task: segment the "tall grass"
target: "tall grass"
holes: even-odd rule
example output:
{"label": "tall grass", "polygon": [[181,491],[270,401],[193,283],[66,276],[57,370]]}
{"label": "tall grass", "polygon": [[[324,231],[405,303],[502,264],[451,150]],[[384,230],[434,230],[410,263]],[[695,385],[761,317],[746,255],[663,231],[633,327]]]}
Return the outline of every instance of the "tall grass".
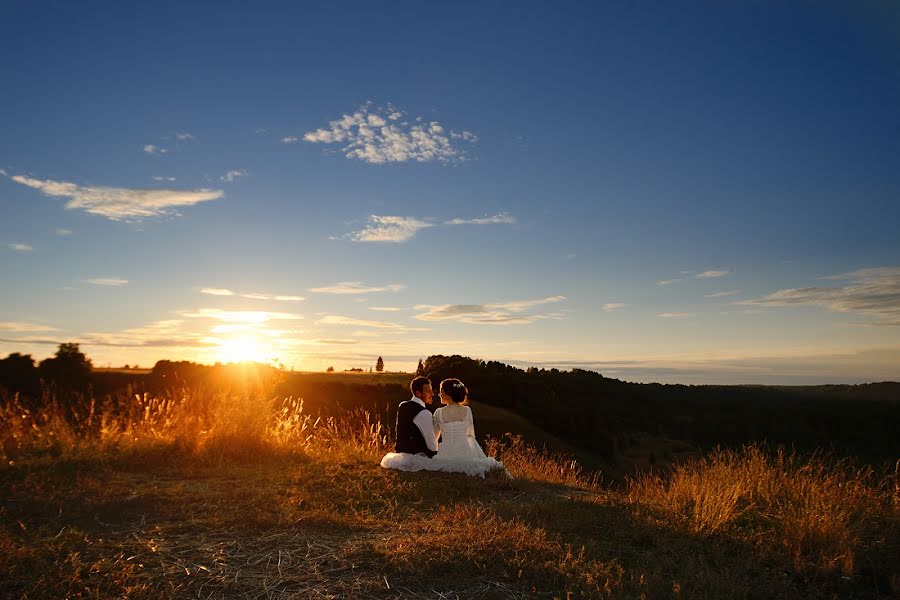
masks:
{"label": "tall grass", "polygon": [[249,459],[309,451],[313,448],[321,452],[342,449],[376,455],[385,452],[390,438],[379,419],[365,411],[346,411],[341,416],[321,417],[305,412],[302,399],[209,393],[195,390],[180,390],[167,396],[157,397],[141,394],[86,401],[78,411],[54,398],[45,398],[39,410],[30,408],[17,398],[0,407],[0,459],[7,463],[26,457],[51,456],[74,456],[80,453],[136,453],[160,451],[191,455],[202,460]]}
{"label": "tall grass", "polygon": [[677,465],[666,475],[645,475],[630,481],[626,492],[628,501],[660,510],[664,518],[697,534],[722,534],[753,542],[766,549],[781,548],[797,570],[851,576],[862,571],[886,573],[897,566],[897,541],[900,537],[900,478],[897,471],[879,479],[869,467],[859,468],[845,460],[839,461],[820,454],[805,457],[781,451],[767,452],[757,444],[738,450],[717,450],[703,459]]}

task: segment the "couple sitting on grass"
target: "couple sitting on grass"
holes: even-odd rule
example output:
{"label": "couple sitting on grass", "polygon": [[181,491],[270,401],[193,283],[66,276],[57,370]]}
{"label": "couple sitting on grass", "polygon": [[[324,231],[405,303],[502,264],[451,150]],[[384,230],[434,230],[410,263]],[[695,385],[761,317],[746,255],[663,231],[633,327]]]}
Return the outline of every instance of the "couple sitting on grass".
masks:
{"label": "couple sitting on grass", "polygon": [[462,473],[484,477],[486,473],[494,469],[504,470],[503,464],[497,460],[486,456],[475,438],[472,412],[467,403],[467,389],[459,379],[446,379],[440,383],[440,397],[443,407],[437,409],[432,416],[426,406],[432,404],[433,394],[431,381],[424,377],[415,377],[409,386],[414,397],[399,404],[396,428],[396,451],[386,454],[380,463],[383,468],[411,471],[425,470]]}

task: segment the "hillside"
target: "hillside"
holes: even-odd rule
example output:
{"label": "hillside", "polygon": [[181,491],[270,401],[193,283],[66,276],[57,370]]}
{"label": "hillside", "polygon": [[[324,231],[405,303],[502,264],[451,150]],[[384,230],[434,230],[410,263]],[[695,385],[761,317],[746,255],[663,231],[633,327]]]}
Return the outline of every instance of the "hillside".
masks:
{"label": "hillside", "polygon": [[733,598],[886,598],[900,591],[900,502],[897,474],[880,474],[824,459],[770,454],[752,447],[693,460],[660,477],[652,473],[611,489],[564,457],[547,454],[518,441],[485,448],[505,462],[513,478],[496,473],[484,480],[451,474],[390,472],[380,468],[377,461],[392,442],[378,423],[357,412],[323,419],[306,414],[296,401],[285,409],[263,398],[183,396],[179,399],[139,398],[123,419],[97,413],[71,424],[51,406],[36,414],[13,404],[0,413],[3,460],[0,472],[0,594],[11,597],[250,598],[356,597],[361,598],[632,598],[636,597]]}

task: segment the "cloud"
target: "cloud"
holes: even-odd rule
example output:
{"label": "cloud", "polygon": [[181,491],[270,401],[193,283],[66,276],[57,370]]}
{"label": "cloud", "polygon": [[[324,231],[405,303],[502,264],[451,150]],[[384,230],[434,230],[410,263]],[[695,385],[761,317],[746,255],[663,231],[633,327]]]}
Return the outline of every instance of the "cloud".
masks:
{"label": "cloud", "polygon": [[717,278],[722,277],[727,275],[731,272],[727,270],[708,270],[703,272],[695,274],[692,278],[698,279],[702,279]]}
{"label": "cloud", "polygon": [[286,295],[263,293],[239,293],[228,289],[218,288],[202,288],[198,291],[204,294],[216,296],[236,296],[249,299],[278,301],[287,302],[299,302],[304,300],[304,297],[295,295]]}
{"label": "cloud", "polygon": [[406,284],[391,284],[384,286],[365,286],[362,282],[354,281],[340,282],[333,285],[309,289],[311,292],[344,295],[351,295],[390,291],[397,292],[406,288]]}
{"label": "cloud", "polygon": [[26,322],[0,322],[0,331],[13,332],[37,332],[58,331],[58,329],[51,326]]}
{"label": "cloud", "polygon": [[157,181],[161,181],[172,182],[176,181],[176,178],[172,176],[155,176],[154,175],[153,180]]}
{"label": "cloud", "polygon": [[10,243],[6,245],[12,250],[16,252],[30,252],[35,251],[33,247],[29,245],[20,243]]}
{"label": "cloud", "polygon": [[529,309],[540,305],[559,302],[567,300],[564,296],[553,296],[540,299],[487,304],[423,305],[414,306],[416,310],[426,311],[415,316],[416,319],[428,321],[447,321],[452,320],[472,324],[495,324],[499,325],[516,324],[528,324],[541,319],[558,319],[564,316],[559,313],[540,314],[526,313]]}
{"label": "cloud", "polygon": [[623,303],[607,303],[602,306],[604,311],[611,312],[622,308],[628,306],[627,304]]}
{"label": "cloud", "polygon": [[233,182],[237,179],[242,177],[246,177],[248,174],[246,170],[241,169],[237,170],[231,170],[219,178],[221,181],[229,183]]}
{"label": "cloud", "polygon": [[346,157],[376,164],[407,161],[452,163],[467,160],[467,154],[461,143],[475,143],[479,138],[469,131],[448,131],[437,121],[425,122],[421,117],[411,120],[401,120],[407,114],[390,106],[386,109],[365,104],[351,114],[345,114],[340,118],[329,122],[328,127],[305,133],[302,139],[311,143],[338,144]]}
{"label": "cloud", "polygon": [[68,229],[60,228],[56,230],[57,235],[62,236],[68,236],[72,234],[73,232]]}
{"label": "cloud", "polygon": [[703,296],[706,298],[718,298],[730,296],[735,295],[741,293],[741,290],[729,290],[723,291],[707,294]]}
{"label": "cloud", "polygon": [[218,296],[232,296],[237,295],[232,291],[227,289],[217,288],[201,288],[199,291],[204,294]]}
{"label": "cloud", "polygon": [[817,306],[837,312],[862,314],[876,319],[865,324],[876,326],[900,326],[900,267],[883,267],[862,269],[847,273],[825,277],[829,280],[846,281],[847,285],[836,287],[818,287],[782,289],[760,298],[743,301],[738,303],[743,305],[769,307],[798,306]]}
{"label": "cloud", "polygon": [[190,141],[196,139],[193,135],[187,132],[176,132],[174,135],[177,141]]}
{"label": "cloud", "polygon": [[85,283],[89,283],[94,285],[105,286],[122,286],[127,284],[128,280],[116,278],[94,278],[90,279],[84,280]]}
{"label": "cloud", "polygon": [[395,307],[369,307],[369,310],[387,312],[397,312],[402,310],[401,308]]}
{"label": "cloud", "polygon": [[191,311],[180,311],[180,315],[188,318],[211,319],[217,320],[229,323],[236,323],[259,324],[274,320],[302,320],[304,317],[298,314],[291,313],[264,311],[232,311],[213,308],[202,308]]}
{"label": "cloud", "polygon": [[152,144],[148,144],[143,147],[143,151],[148,154],[153,155],[160,155],[165,154],[169,151],[165,148],[159,147]]}
{"label": "cloud", "polygon": [[434,222],[413,217],[371,215],[365,227],[361,230],[350,233],[342,237],[355,242],[388,242],[399,243],[406,242],[423,229],[439,226],[509,224],[513,224],[517,222],[516,218],[504,212],[492,216],[470,219],[455,218],[443,222],[439,224]]}
{"label": "cloud", "polygon": [[296,136],[286,136],[281,139],[281,142],[285,144],[292,144],[297,142],[301,139],[300,138]]}
{"label": "cloud", "polygon": [[688,318],[694,316],[692,313],[680,312],[664,312],[657,315],[660,318],[681,319]]}
{"label": "cloud", "polygon": [[[728,275],[732,272],[728,270],[707,270],[702,272],[696,273],[692,271],[681,271],[681,275],[687,276],[691,279],[705,279],[718,278]],[[680,282],[685,280],[685,277],[682,277],[658,281],[656,283],[661,286],[669,285]]]}
{"label": "cloud", "polygon": [[517,222],[516,218],[504,212],[491,216],[482,218],[468,219],[455,218],[444,222],[445,225],[476,225],[499,224],[514,224]]}
{"label": "cloud", "polygon": [[382,329],[387,329],[401,331],[427,331],[429,329],[408,327],[399,323],[358,319],[350,317],[335,315],[326,315],[316,322],[317,325],[334,325],[364,327]]}
{"label": "cloud", "polygon": [[434,224],[411,217],[370,215],[368,224],[361,230],[348,234],[345,238],[357,242],[386,242],[401,243],[409,240],[421,229],[433,227]]}
{"label": "cloud", "polygon": [[73,183],[48,180],[41,180],[19,175],[11,176],[11,180],[38,190],[48,196],[71,198],[64,207],[68,210],[81,210],[88,213],[102,216],[115,221],[138,221],[145,218],[179,214],[172,208],[192,205],[221,198],[223,194],[222,190],[201,189],[195,190],[139,189],[92,186],[81,186]]}

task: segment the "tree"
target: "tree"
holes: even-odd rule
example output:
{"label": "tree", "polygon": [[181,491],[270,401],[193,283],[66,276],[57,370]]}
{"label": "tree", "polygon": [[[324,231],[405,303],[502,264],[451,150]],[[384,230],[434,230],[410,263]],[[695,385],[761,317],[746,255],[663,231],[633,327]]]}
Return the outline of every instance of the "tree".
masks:
{"label": "tree", "polygon": [[0,359],[0,386],[12,393],[20,393],[35,398],[40,395],[40,381],[38,371],[31,356],[18,353],[13,353],[4,359]]}
{"label": "tree", "polygon": [[67,390],[76,391],[86,391],[90,382],[92,366],[91,361],[81,352],[77,343],[61,343],[54,357],[43,360],[38,367],[42,379]]}
{"label": "tree", "polygon": [[328,373],[334,372],[334,368],[333,366],[329,366],[326,370],[326,372],[330,372]]}
{"label": "tree", "polygon": [[384,368],[384,362],[381,356],[379,356],[377,360],[375,370],[378,372],[383,372]]}
{"label": "tree", "polygon": [[423,362],[421,358],[420,358],[418,362],[416,373],[417,376],[423,376],[425,375],[425,371]]}

